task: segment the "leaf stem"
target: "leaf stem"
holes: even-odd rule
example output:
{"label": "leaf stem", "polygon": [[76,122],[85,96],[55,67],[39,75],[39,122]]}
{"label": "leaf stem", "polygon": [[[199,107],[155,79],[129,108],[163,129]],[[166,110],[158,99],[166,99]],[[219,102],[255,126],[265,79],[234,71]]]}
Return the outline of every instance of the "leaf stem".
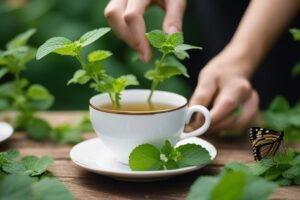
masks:
{"label": "leaf stem", "polygon": [[[151,105],[151,100],[155,89],[157,86],[159,82],[159,81],[154,79],[152,82],[151,89],[150,93],[147,100],[149,105],[150,103]],[[156,62],[155,71],[158,71],[162,64],[164,60],[168,53],[163,53],[161,58]]]}

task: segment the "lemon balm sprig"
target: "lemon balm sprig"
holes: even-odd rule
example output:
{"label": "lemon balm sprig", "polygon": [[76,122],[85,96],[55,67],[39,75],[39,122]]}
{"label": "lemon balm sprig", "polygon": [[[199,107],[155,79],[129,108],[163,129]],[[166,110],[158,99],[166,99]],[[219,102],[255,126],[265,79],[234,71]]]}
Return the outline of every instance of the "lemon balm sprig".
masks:
{"label": "lemon balm sprig", "polygon": [[178,59],[183,60],[190,57],[186,50],[197,49],[201,50],[202,48],[200,47],[184,44],[184,38],[182,32],[173,33],[168,35],[168,34],[160,30],[155,30],[145,34],[151,45],[159,51],[161,52],[161,56],[155,63],[155,68],[148,70],[145,74],[145,78],[152,81],[151,89],[150,93],[148,97],[148,103],[150,103],[154,92],[159,83],[176,75],[183,75],[189,77],[185,66],[182,64],[175,58],[170,55],[175,55]]}
{"label": "lemon balm sprig", "polygon": [[81,55],[82,49],[87,46],[93,43],[100,38],[110,31],[110,28],[99,28],[86,33],[77,40],[73,41],[63,37],[55,37],[48,40],[42,45],[39,48],[37,52],[36,57],[38,60],[42,58],[51,53],[59,54],[65,56],[70,56],[76,58],[81,65],[81,69],[77,70],[74,74],[72,78],[68,81],[68,85],[71,84],[79,84],[83,85],[89,83],[89,86],[99,93],[107,92],[113,105],[117,108],[120,107],[121,93],[125,88],[131,85],[137,85],[139,84],[135,76],[131,75],[126,75],[115,78],[106,73],[103,61],[107,59],[113,55],[110,51],[101,50],[97,50],[90,53],[87,58],[87,63]]}

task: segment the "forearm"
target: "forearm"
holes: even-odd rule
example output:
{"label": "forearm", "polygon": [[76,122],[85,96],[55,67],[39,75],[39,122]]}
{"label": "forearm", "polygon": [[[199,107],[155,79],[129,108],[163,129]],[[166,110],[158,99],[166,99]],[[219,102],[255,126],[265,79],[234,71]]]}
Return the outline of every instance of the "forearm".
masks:
{"label": "forearm", "polygon": [[244,70],[246,75],[249,77],[252,75],[256,68],[272,46],[276,41],[280,35],[287,27],[289,23],[297,13],[300,7],[300,0],[252,0],[249,5],[242,19],[238,28],[231,41],[226,48],[231,51],[235,51],[248,62]]}

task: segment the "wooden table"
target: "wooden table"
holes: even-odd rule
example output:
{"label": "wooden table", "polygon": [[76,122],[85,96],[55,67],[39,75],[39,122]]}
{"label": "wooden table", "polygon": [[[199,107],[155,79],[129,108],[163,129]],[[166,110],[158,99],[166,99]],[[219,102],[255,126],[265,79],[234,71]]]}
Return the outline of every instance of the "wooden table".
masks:
{"label": "wooden table", "polygon": [[[69,153],[72,146],[56,144],[49,142],[36,142],[29,139],[23,133],[15,133],[10,139],[5,142],[0,144],[0,151],[5,151],[9,149],[18,149],[22,155],[49,155],[55,158],[54,164],[50,167],[50,171],[62,181],[63,181],[72,193],[78,199],[92,200],[95,199],[107,199],[111,200],[140,199],[170,200],[185,199],[191,185],[197,177],[205,175],[216,175],[224,165],[231,161],[253,162],[253,158],[250,150],[250,146],[246,137],[230,138],[205,137],[205,139],[215,145],[218,151],[216,159],[208,166],[197,171],[176,177],[165,181],[142,183],[124,182],[112,179],[112,178],[92,173],[79,168],[70,160]],[[45,118],[54,125],[66,122],[69,123],[74,123],[81,118],[81,112],[47,112],[40,115]],[[271,199],[300,199],[300,187],[292,186],[290,187],[284,187],[280,188],[273,194]],[[93,133],[86,133],[84,139],[96,137]],[[293,148],[300,150],[300,144],[292,144]]]}

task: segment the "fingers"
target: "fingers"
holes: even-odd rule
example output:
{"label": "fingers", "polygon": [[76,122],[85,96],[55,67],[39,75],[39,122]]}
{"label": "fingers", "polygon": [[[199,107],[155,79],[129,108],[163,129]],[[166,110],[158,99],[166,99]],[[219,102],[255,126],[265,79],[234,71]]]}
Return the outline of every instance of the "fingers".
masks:
{"label": "fingers", "polygon": [[151,57],[151,50],[148,42],[145,36],[146,31],[146,27],[145,22],[143,16],[144,13],[146,8],[150,5],[150,1],[148,0],[128,0],[126,10],[124,14],[124,18],[127,25],[132,36],[134,36],[132,39],[133,45],[134,43],[134,48],[139,52],[141,60],[145,62],[149,61]]}
{"label": "fingers", "polygon": [[206,107],[208,107],[210,104],[214,96],[217,91],[217,86],[215,80],[212,78],[211,77],[207,78],[204,76],[200,75],[200,77],[197,86],[193,95],[190,101],[190,105],[202,105]]}
{"label": "fingers", "polygon": [[218,96],[217,96],[212,109],[211,108],[212,124],[216,124],[219,123],[231,114],[234,110],[236,108],[241,104],[243,104],[246,99],[250,96],[252,90],[250,84],[247,80],[243,79],[234,79],[236,80],[232,80],[230,84],[228,84],[222,88]]}
{"label": "fingers", "polygon": [[257,117],[259,112],[259,99],[258,95],[256,91],[252,91],[250,96],[245,102],[242,107],[242,112],[240,116],[232,115],[227,118],[221,122],[212,127],[210,131],[213,132],[217,132],[221,130],[229,130],[240,129],[244,128],[249,125],[256,122]]}
{"label": "fingers", "polygon": [[148,43],[145,36],[146,29],[145,24],[143,17],[145,10],[149,5],[151,1],[149,0],[111,0],[105,9],[105,15],[110,25],[116,34],[123,40],[131,47],[135,49],[139,54],[142,61],[146,62],[150,60],[151,56],[151,51]]}
{"label": "fingers", "polygon": [[170,34],[176,32],[178,32],[182,30],[182,23],[186,6],[186,0],[166,0],[165,8],[166,12],[166,13],[163,24],[163,30],[168,33]]}

